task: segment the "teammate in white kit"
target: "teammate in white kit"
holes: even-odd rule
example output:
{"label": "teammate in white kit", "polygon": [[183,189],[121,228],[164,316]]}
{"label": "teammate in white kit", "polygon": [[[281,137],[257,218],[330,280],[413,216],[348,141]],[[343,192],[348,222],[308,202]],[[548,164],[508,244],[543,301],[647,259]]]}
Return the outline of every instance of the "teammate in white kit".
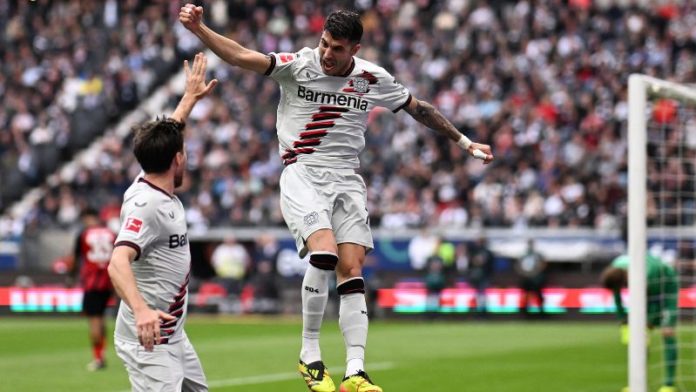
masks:
{"label": "teammate in white kit", "polygon": [[114,287],[122,300],[115,327],[115,347],[127,370],[133,391],[208,391],[206,380],[199,360],[184,330],[188,298],[188,285],[191,259],[187,237],[187,226],[183,204],[173,192],[182,182],[187,160],[183,140],[185,122],[196,102],[209,93],[218,81],[205,82],[206,58],[200,52],[195,58],[191,69],[185,61],[184,68],[187,76],[185,92],[171,118],[152,121],[137,127],[134,140],[134,153],[144,172],[126,191],[121,209],[121,227],[115,243],[108,271]]}
{"label": "teammate in white kit", "polygon": [[281,96],[277,112],[277,129],[281,156],[286,167],[280,178],[281,208],[285,221],[296,240],[300,256],[310,253],[310,263],[304,277],[302,290],[303,332],[299,369],[310,390],[320,392],[335,391],[335,386],[322,362],[319,346],[319,333],[328,295],[328,282],[331,274],[336,273],[340,298],[339,323],[346,346],[346,372],[340,387],[340,392],[379,392],[383,390],[372,382],[365,371],[364,361],[368,324],[362,267],[366,254],[373,246],[366,203],[366,189],[363,179],[354,170],[359,167],[358,155],[363,150],[368,113],[376,106],[386,107],[394,112],[403,109],[419,122],[447,136],[470,154],[490,163],[493,157],[489,146],[472,142],[462,134],[430,104],[415,98],[383,68],[355,56],[360,48],[362,25],[358,14],[347,11],[338,11],[328,15],[317,49],[304,48],[295,53],[276,53],[264,54],[245,48],[238,43],[214,32],[202,22],[203,8],[188,4],[180,9],[179,21],[221,58],[231,64],[269,76],[280,84]]}

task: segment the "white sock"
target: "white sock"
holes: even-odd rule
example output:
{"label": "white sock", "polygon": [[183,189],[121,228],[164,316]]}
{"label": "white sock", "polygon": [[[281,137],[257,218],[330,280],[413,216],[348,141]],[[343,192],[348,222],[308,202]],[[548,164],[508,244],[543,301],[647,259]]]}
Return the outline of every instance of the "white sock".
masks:
{"label": "white sock", "polygon": [[[322,321],[328,298],[328,293],[329,279],[334,273],[334,269],[325,269],[327,265],[333,263],[334,268],[338,260],[337,255],[326,252],[315,252],[310,257],[310,264],[304,276],[302,284],[302,307],[303,321],[302,346],[300,354],[300,358],[304,363],[309,364],[316,361],[321,360],[321,354],[319,342],[320,332]],[[318,268],[314,265],[318,265],[324,268]]]}
{"label": "white sock", "polygon": [[346,350],[346,376],[353,375],[364,368],[365,349],[369,322],[367,313],[367,309],[364,291],[364,282],[362,278],[354,278],[340,284],[337,288],[340,296],[339,323],[344,339]]}
{"label": "white sock", "polygon": [[346,362],[346,368],[345,377],[346,377],[357,374],[359,370],[360,371],[363,370],[364,372],[364,361],[363,359],[355,358],[356,359],[351,359]]}

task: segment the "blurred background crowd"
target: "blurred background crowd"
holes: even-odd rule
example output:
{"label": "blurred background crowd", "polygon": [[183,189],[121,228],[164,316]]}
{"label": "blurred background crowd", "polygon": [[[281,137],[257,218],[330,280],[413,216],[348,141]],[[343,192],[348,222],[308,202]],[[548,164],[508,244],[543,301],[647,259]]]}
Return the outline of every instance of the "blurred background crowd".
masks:
{"label": "blurred background crowd", "polygon": [[[610,1],[550,0],[482,1],[470,0],[234,1],[204,0],[206,23],[258,52],[291,51],[317,46],[325,14],[340,6],[362,12],[365,31],[359,56],[385,67],[418,98],[431,102],[472,140],[491,144],[497,161],[486,167],[403,113],[376,110],[371,113],[360,170],[367,183],[372,226],[392,229],[422,227],[474,228],[481,227],[569,227],[616,228],[625,217],[627,76],[636,71],[679,82],[695,81],[696,3],[660,5],[655,1],[644,7],[617,5]],[[44,179],[180,69],[181,62],[203,46],[177,22],[179,3],[167,1],[0,1],[0,104],[0,213],[34,186],[45,186],[46,193],[26,216],[0,221],[0,237],[48,227],[76,226],[81,208],[98,207],[105,219],[117,218],[122,194],[139,170],[127,140],[107,136],[97,159],[81,163],[69,180],[45,185]],[[221,226],[284,226],[278,204],[278,180],[282,167],[275,134],[278,85],[266,77],[220,64],[209,72],[221,82],[214,94],[197,105],[187,125],[186,142],[190,172],[179,195],[187,207],[191,231]],[[655,109],[657,125],[674,121],[674,108],[667,103]],[[661,167],[650,168],[655,176],[676,170],[684,177],[693,173],[693,166]],[[695,143],[686,145],[684,154],[695,154]],[[170,114],[178,98],[172,93],[168,107]]]}

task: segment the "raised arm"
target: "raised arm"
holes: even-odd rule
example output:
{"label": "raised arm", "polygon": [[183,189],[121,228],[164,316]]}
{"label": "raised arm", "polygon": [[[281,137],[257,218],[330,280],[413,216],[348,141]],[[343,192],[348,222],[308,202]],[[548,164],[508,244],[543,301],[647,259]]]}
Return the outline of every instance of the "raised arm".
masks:
{"label": "raised arm", "polygon": [[205,81],[207,62],[206,56],[202,53],[197,53],[193,62],[193,66],[189,68],[188,60],[184,60],[184,68],[186,76],[186,84],[184,93],[171,118],[182,123],[185,122],[196,103],[201,99],[210,93],[218,82],[217,79],[213,79],[207,85]]}
{"label": "raised arm", "polygon": [[453,124],[448,120],[433,106],[429,103],[413,97],[409,103],[404,109],[408,113],[416,120],[426,126],[446,136],[470,154],[470,155],[483,160],[486,165],[494,160],[490,146],[485,144],[475,143],[459,132]]}
{"label": "raised arm", "polygon": [[209,48],[219,57],[228,63],[245,69],[254,71],[262,74],[266,72],[271,65],[271,60],[269,56],[253,50],[247,49],[235,41],[225,37],[215,32],[202,22],[203,11],[203,7],[188,3],[180,9],[179,18],[180,22],[189,30],[193,33]]}

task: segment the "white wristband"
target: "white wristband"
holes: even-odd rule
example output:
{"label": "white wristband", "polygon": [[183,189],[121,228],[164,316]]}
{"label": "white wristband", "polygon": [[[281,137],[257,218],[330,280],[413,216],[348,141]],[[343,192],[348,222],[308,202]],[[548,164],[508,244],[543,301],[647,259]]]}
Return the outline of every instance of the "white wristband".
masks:
{"label": "white wristband", "polygon": [[462,134],[460,138],[457,142],[457,146],[458,145],[464,150],[468,150],[472,143],[472,141],[464,135]]}

